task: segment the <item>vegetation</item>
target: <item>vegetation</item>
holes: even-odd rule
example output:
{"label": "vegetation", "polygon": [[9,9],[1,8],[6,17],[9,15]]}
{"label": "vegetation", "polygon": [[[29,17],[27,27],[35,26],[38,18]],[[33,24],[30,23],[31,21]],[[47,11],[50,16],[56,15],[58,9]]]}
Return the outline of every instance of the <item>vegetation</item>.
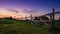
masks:
{"label": "vegetation", "polygon": [[[22,21],[10,20],[4,19],[0,19],[0,34],[53,34],[53,32],[49,30],[49,29],[44,26],[44,23],[40,23],[41,26],[37,26],[31,21]],[[55,34],[60,34],[60,33],[55,32]],[[32,23],[34,24],[31,24]]]}

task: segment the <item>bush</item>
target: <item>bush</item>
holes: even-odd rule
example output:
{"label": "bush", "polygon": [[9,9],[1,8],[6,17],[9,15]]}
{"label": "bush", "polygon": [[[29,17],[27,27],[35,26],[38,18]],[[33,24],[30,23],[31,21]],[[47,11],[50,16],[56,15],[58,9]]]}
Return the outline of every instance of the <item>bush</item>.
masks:
{"label": "bush", "polygon": [[13,22],[9,20],[1,19],[0,20],[0,24],[12,24]]}

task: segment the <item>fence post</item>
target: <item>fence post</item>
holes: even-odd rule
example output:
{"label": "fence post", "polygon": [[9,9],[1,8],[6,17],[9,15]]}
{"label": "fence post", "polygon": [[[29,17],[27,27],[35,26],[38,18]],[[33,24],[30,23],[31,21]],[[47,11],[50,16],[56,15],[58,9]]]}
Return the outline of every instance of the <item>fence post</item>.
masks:
{"label": "fence post", "polygon": [[31,22],[33,18],[32,15],[31,13],[31,15]]}
{"label": "fence post", "polygon": [[55,31],[55,21],[54,23],[55,19],[55,9],[53,7],[52,14],[52,21],[51,26],[52,24],[52,30]]}

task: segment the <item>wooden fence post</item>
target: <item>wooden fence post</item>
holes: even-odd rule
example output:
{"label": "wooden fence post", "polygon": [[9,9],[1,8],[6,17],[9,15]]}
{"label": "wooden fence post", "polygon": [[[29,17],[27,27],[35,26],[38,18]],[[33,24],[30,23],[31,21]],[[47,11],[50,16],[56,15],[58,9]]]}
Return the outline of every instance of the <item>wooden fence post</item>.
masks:
{"label": "wooden fence post", "polygon": [[55,19],[55,9],[53,7],[52,14],[52,20],[51,27],[52,25],[52,30],[55,31],[55,21],[54,23]]}
{"label": "wooden fence post", "polygon": [[33,18],[32,15],[31,13],[31,15],[31,22]]}

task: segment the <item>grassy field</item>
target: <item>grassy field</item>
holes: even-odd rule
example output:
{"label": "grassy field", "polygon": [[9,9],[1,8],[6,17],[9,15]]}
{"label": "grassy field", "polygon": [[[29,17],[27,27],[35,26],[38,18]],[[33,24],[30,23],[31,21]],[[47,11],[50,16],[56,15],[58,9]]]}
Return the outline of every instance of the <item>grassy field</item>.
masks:
{"label": "grassy field", "polygon": [[[54,33],[45,27],[39,26],[34,25],[36,24],[31,24],[31,22],[21,21],[12,20],[0,19],[0,34],[52,34]],[[60,33],[56,33],[55,31],[55,34],[60,34]],[[33,22],[32,21],[32,23],[33,23]]]}

